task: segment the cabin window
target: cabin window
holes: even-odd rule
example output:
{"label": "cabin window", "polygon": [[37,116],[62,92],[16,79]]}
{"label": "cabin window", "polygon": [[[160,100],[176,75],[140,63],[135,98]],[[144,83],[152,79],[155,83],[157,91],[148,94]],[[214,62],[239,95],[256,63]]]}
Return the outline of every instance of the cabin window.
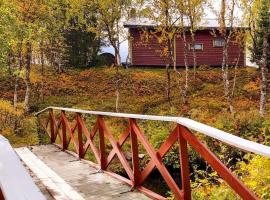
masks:
{"label": "cabin window", "polygon": [[226,44],[225,43],[224,39],[214,39],[213,42],[213,46],[216,47],[222,47]]}
{"label": "cabin window", "polygon": [[189,50],[193,50],[193,49],[201,51],[200,50],[202,51],[203,49],[203,44],[199,43],[194,43],[196,44],[189,44]]}

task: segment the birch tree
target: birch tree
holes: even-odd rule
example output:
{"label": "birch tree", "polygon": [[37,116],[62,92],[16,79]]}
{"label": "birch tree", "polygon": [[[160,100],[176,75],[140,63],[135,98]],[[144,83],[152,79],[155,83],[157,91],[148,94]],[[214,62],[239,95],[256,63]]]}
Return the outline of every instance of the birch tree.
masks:
{"label": "birch tree", "polygon": [[114,61],[115,73],[114,79],[115,87],[115,94],[116,96],[115,107],[117,113],[119,110],[120,92],[120,88],[121,76],[119,70],[120,65],[121,67],[120,47],[121,43],[126,40],[128,36],[126,31],[123,25],[124,21],[128,18],[129,11],[131,8],[131,0],[98,0],[94,1],[88,0],[83,1],[78,3],[83,9],[87,11],[86,15],[89,17],[93,16],[96,20],[95,23],[90,26],[87,30],[95,34],[98,40],[102,39],[102,43],[113,47],[115,54],[115,63]]}
{"label": "birch tree", "polygon": [[[171,1],[167,0],[155,0],[151,1],[145,1],[145,8],[143,11],[143,16],[147,18],[154,26],[154,30],[145,30],[143,34],[147,35],[145,41],[148,41],[149,36],[153,38],[158,44],[160,49],[158,53],[163,60],[166,70],[167,79],[166,88],[167,94],[166,94],[169,104],[171,100],[170,94],[171,88],[171,80],[170,69],[172,68],[177,75],[179,79],[179,88],[181,92],[183,103],[186,104],[187,102],[187,96],[189,77],[188,49],[187,39],[187,35],[189,32],[192,36],[192,41],[194,45],[195,39],[195,31],[197,30],[199,22],[205,11],[202,8],[205,1],[199,0],[175,0]],[[185,72],[184,76],[177,68],[176,57],[176,39],[179,38],[183,41],[184,45],[184,58]],[[194,77],[195,76],[196,66],[196,54],[194,49],[193,54]],[[183,85],[180,79],[184,79],[185,84]]]}
{"label": "birch tree", "polygon": [[[233,99],[234,89],[236,87],[231,87],[231,85],[229,79],[229,60],[228,49],[231,43],[236,40],[238,34],[243,34],[243,32],[238,30],[234,28],[236,20],[236,16],[235,15],[237,3],[236,0],[221,0],[220,6],[219,19],[219,27],[218,31],[221,36],[222,36],[224,40],[223,51],[222,70],[222,74],[224,90],[224,95],[226,99],[227,104],[231,113],[235,112],[234,111],[234,108],[232,103]],[[235,81],[236,75],[237,74],[235,74],[233,83],[234,82],[235,84]],[[234,66],[237,66],[237,62],[236,65]],[[236,69],[235,72],[236,73]]]}
{"label": "birch tree", "polygon": [[251,41],[252,61],[258,64],[261,73],[260,94],[260,109],[259,111],[261,116],[264,117],[266,112],[267,93],[268,81],[268,72],[270,64],[270,2],[267,0],[248,0],[244,2],[248,24],[249,26],[249,30]]}
{"label": "birch tree", "polygon": [[20,31],[20,30],[17,23],[16,13],[18,12],[17,7],[14,3],[14,2],[4,0],[0,2],[0,43],[1,48],[0,49],[0,63],[1,67],[0,69],[1,73],[5,74],[8,70],[8,73],[14,81],[14,101],[13,106],[14,104],[14,110],[16,110],[17,106],[17,94],[18,82],[19,70],[21,70],[21,68],[19,68],[17,64],[20,63],[21,65],[21,60],[17,59],[17,49],[19,42],[18,38]]}
{"label": "birch tree", "polygon": [[156,53],[160,56],[164,63],[166,71],[166,96],[167,100],[171,105],[171,69],[174,69],[174,71],[178,72],[177,70],[175,52],[175,42],[176,36],[180,31],[181,27],[179,27],[180,23],[180,19],[179,12],[176,1],[160,0],[155,0],[151,1],[146,1],[144,10],[142,10],[142,16],[146,18],[151,23],[153,23],[154,29],[147,29],[143,30],[143,41],[147,43],[153,41],[157,43],[160,49]]}
{"label": "birch tree", "polygon": [[19,26],[23,33],[20,39],[22,47],[21,50],[19,46],[19,50],[23,51],[18,53],[23,55],[24,62],[23,60],[24,67],[25,73],[24,71],[25,77],[24,76],[25,85],[25,99],[24,97],[25,111],[29,112],[30,85],[31,62],[32,58],[32,51],[33,45],[37,37],[36,33],[38,32],[39,26],[39,22],[44,18],[46,11],[47,13],[46,7],[41,1],[37,0],[21,0],[19,1],[15,0],[14,3],[18,6],[18,10],[17,19],[19,22]]}
{"label": "birch tree", "polygon": [[97,13],[97,22],[90,30],[95,33],[97,37],[102,38],[110,45],[114,48],[115,56],[115,66],[121,66],[120,48],[120,44],[127,39],[127,34],[123,26],[123,22],[127,19],[129,13],[131,2],[131,0],[97,0],[95,1],[89,1],[90,10],[95,9]]}
{"label": "birch tree", "polygon": [[[200,28],[199,22],[200,23],[205,13],[204,12],[204,8],[207,2],[204,0],[184,0],[186,9],[186,14],[189,24],[189,31],[191,35],[192,43],[193,47],[194,46],[196,41],[195,35],[196,31]],[[195,48],[192,48],[193,58],[193,77],[195,80],[196,76],[196,71],[197,63],[196,52]]]}

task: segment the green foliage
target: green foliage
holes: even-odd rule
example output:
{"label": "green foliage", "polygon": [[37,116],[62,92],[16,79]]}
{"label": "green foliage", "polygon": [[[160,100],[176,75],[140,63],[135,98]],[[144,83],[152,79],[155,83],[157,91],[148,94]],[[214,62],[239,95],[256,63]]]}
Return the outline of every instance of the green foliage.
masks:
{"label": "green foliage", "polygon": [[24,113],[24,109],[23,104],[19,104],[16,111],[15,111],[11,102],[1,99],[0,100],[0,133],[9,139],[10,143],[15,145],[16,146],[22,146],[34,144],[37,144],[38,142],[37,128],[36,121],[35,117],[29,116],[25,116]]}
{"label": "green foliage", "polygon": [[247,186],[253,190],[261,199],[270,199],[270,170],[269,172],[270,166],[270,161],[268,158],[262,157],[258,155],[247,154],[244,158],[248,161],[238,163],[239,170],[237,171],[243,178],[243,180]]}
{"label": "green foliage", "polygon": [[17,111],[14,111],[14,109],[11,103],[8,101],[1,99],[0,100],[0,132],[4,134],[8,133],[17,132],[18,132],[22,123],[23,107],[21,106],[20,105]]}
{"label": "green foliage", "polygon": [[212,200],[238,200],[240,199],[229,187],[224,184],[223,185],[215,186],[211,186],[194,189],[192,192],[192,199],[197,200],[203,200],[207,199]]}
{"label": "green foliage", "polygon": [[98,51],[100,50],[100,42],[96,37],[94,33],[90,33],[85,30],[81,29],[81,28],[77,30],[75,28],[71,28],[73,29],[66,31],[65,38],[66,43],[67,47],[67,65],[70,66],[82,67],[86,67],[90,65],[95,65],[96,63]]}
{"label": "green foliage", "polygon": [[[269,31],[270,27],[270,1],[268,0],[259,0],[257,3],[259,4],[258,7],[255,3],[256,8],[254,12],[257,12],[256,19],[256,23],[254,28],[255,28],[254,32],[252,49],[253,55],[252,53],[253,58],[252,59],[259,65],[260,65],[260,61],[263,53],[263,45],[264,35],[267,34],[268,42],[269,45],[270,43],[270,35]],[[268,62],[268,66],[269,68],[270,53],[269,48],[268,51],[267,58]]]}
{"label": "green foliage", "polygon": [[15,15],[16,11],[16,7],[12,4],[12,2],[4,0],[1,0],[0,3],[0,47],[1,45],[0,52],[0,69],[3,73],[3,69],[6,68],[8,60],[7,58],[10,51],[14,42],[16,42],[16,34],[18,30],[16,24],[16,19]]}

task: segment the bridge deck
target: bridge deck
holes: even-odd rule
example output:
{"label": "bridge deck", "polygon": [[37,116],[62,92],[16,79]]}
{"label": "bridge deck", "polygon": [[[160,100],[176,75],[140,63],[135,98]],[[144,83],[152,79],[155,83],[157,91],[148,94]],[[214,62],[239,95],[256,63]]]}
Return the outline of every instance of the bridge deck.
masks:
{"label": "bridge deck", "polygon": [[111,199],[121,199],[125,200],[134,199],[150,199],[143,194],[135,191],[131,192],[130,187],[108,175],[100,172],[91,166],[87,162],[78,160],[77,158],[70,154],[62,151],[54,145],[42,145],[40,146],[35,146],[27,148],[20,148],[16,149],[17,154],[20,156],[24,163],[36,179],[43,184],[50,193],[57,199],[75,199],[79,200],[84,199],[98,199],[102,200]]}

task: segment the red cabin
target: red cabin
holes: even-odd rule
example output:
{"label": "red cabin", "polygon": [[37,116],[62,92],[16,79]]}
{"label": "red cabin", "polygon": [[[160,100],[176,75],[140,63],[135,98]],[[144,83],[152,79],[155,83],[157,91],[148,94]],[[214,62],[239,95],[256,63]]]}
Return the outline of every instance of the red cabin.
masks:
{"label": "red cabin", "polygon": [[[186,33],[186,39],[188,47],[188,53],[187,57],[189,66],[193,66],[193,52],[192,48],[195,47],[196,55],[196,61],[198,66],[202,65],[215,66],[222,66],[224,40],[220,34],[218,34],[218,20],[207,20],[211,23],[206,26],[203,26],[195,32],[195,42],[193,46],[190,32],[188,30]],[[147,43],[143,37],[146,30],[152,30],[156,27],[152,24],[146,23],[136,19],[132,19],[123,25],[129,30],[129,55],[130,61],[133,66],[163,66],[167,63],[164,58],[161,54],[161,49],[160,45],[155,37],[151,37]],[[246,57],[244,48],[240,48],[240,45],[232,40],[229,44],[228,53],[229,65],[236,65],[238,61],[238,66],[245,66]],[[180,35],[176,35],[174,43],[174,55],[176,62],[176,66],[184,66],[184,43],[182,38]]]}

